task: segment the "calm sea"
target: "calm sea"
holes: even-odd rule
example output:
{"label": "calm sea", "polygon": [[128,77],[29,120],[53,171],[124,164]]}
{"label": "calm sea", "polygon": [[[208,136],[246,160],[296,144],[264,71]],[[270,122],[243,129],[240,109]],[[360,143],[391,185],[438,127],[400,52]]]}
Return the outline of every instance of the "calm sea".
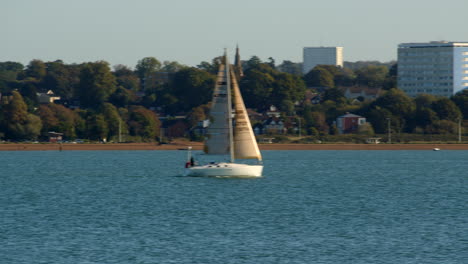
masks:
{"label": "calm sea", "polygon": [[265,166],[264,177],[259,179],[180,178],[186,155],[185,151],[96,151],[0,152],[0,263],[10,264],[23,263],[198,263],[203,264],[254,263],[468,263],[468,151],[429,151],[264,151]]}

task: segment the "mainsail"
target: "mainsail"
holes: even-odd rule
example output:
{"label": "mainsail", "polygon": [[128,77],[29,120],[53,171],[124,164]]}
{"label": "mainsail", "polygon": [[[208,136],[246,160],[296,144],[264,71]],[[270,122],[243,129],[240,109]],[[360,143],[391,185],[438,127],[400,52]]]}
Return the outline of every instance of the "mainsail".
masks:
{"label": "mainsail", "polygon": [[251,125],[243,99],[237,82],[235,74],[233,70],[230,71],[233,92],[235,116],[234,139],[234,157],[238,159],[256,159],[261,160],[262,158]]}
{"label": "mainsail", "polygon": [[[212,105],[210,111],[210,124],[207,130],[207,139],[205,143],[205,153],[216,155],[231,155],[231,163],[235,159],[254,159],[261,160],[262,158],[247,113],[236,78],[236,73],[229,63],[225,55],[224,61],[220,66],[218,71],[216,83],[214,91]],[[234,103],[235,121],[235,126],[233,129],[232,118],[232,103]],[[234,102],[231,102],[231,91],[233,94]]]}
{"label": "mainsail", "polygon": [[232,125],[230,121],[231,119],[231,103],[230,84],[227,65],[221,64],[217,75],[212,104],[210,111],[210,124],[207,130],[207,135],[208,137],[205,143],[205,153],[216,155],[226,155],[230,153],[230,145],[231,137],[230,132]]}

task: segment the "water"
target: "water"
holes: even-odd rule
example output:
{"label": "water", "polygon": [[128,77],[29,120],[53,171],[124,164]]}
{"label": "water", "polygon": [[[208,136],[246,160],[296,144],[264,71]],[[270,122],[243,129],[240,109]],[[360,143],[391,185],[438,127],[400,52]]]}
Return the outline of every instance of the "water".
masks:
{"label": "water", "polygon": [[181,178],[186,153],[182,151],[69,151],[51,152],[0,152],[1,163],[0,178],[0,263],[204,263],[422,263],[467,263],[468,255],[468,151],[264,151],[265,166],[264,177],[259,179]]}

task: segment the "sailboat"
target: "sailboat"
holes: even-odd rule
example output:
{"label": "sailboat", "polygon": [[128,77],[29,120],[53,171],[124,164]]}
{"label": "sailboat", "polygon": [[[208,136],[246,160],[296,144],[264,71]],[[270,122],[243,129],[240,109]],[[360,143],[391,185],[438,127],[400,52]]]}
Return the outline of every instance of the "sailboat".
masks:
{"label": "sailboat", "polygon": [[[210,124],[207,129],[207,138],[205,142],[204,151],[206,155],[222,155],[229,156],[229,161],[219,162],[213,162],[203,165],[198,165],[194,164],[190,148],[188,154],[188,160],[186,164],[186,176],[242,177],[261,177],[263,169],[262,158],[252,128],[238,84],[236,74],[233,66],[229,64],[227,57],[225,52],[224,58],[219,67],[210,112]],[[235,163],[236,159],[256,159],[258,164]]]}

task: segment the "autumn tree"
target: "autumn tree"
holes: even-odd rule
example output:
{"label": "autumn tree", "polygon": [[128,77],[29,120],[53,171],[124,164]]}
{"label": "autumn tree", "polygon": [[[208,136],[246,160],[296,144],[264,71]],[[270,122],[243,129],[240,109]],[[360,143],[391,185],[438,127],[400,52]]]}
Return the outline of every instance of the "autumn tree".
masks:
{"label": "autumn tree", "polygon": [[42,126],[41,121],[39,117],[34,115],[27,112],[27,106],[19,92],[13,90],[12,95],[12,99],[3,108],[3,123],[2,125],[4,129],[6,137],[12,139],[35,139],[39,136]]}
{"label": "autumn tree", "polygon": [[135,106],[130,109],[129,113],[128,126],[130,135],[134,136],[138,136],[152,140],[155,140],[159,135],[160,126],[160,122],[157,114],[143,107],[139,106]]}

